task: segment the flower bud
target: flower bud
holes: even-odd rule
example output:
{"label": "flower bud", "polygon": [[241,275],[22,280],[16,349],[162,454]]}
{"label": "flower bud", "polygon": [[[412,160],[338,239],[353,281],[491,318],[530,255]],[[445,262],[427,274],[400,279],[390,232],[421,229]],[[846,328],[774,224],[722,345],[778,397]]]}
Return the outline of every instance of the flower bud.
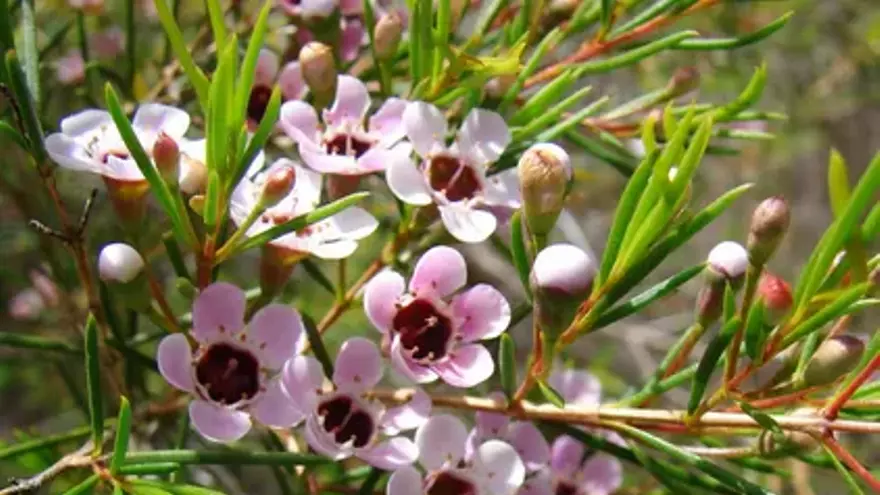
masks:
{"label": "flower bud", "polygon": [[542,330],[552,337],[557,336],[570,324],[582,302],[589,296],[597,270],[594,260],[585,252],[572,244],[554,244],[542,250],[535,259],[530,276],[530,283],[536,305],[536,315]]}
{"label": "flower bud", "polygon": [[149,183],[145,180],[121,180],[104,176],[103,178],[107,191],[115,212],[126,230],[132,232],[141,230],[143,226],[143,218],[146,211],[146,195],[149,190]]}
{"label": "flower bud", "polygon": [[[771,458],[790,455],[794,453],[807,453],[818,448],[819,443],[814,436],[806,431],[788,430],[781,434],[775,433],[769,430],[765,430],[758,438],[758,449],[762,454]],[[789,416],[802,417],[818,417],[818,411],[813,408],[800,408],[792,412]],[[821,432],[817,431],[814,433],[818,434]]]}
{"label": "flower bud", "polygon": [[287,166],[282,166],[270,172],[264,184],[259,203],[264,208],[269,208],[275,205],[291,193],[295,185],[296,177],[294,168]]}
{"label": "flower bud", "polygon": [[579,0],[551,0],[549,3],[549,9],[552,14],[557,15],[571,15],[575,10],[579,4]]}
{"label": "flower bud", "polygon": [[710,252],[707,259],[707,268],[711,280],[724,279],[733,284],[735,284],[741,280],[747,269],[749,264],[748,252],[738,243],[731,241],[724,241],[715,246]]}
{"label": "flower bud", "polygon": [[774,325],[786,314],[793,304],[793,300],[791,287],[785,280],[770,272],[764,271],[759,280],[757,290],[758,296],[763,302],[765,309],[765,319],[767,324]]}
{"label": "flower bud", "polygon": [[208,174],[207,166],[203,161],[193,158],[186,154],[181,155],[181,165],[178,180],[178,184],[181,191],[189,195],[201,194],[205,192],[207,186]]}
{"label": "flower bud", "polygon": [[753,212],[748,239],[748,249],[752,263],[757,266],[762,266],[771,257],[788,228],[790,223],[790,209],[785,199],[780,196],[764,199]]}
{"label": "flower bud", "polygon": [[711,281],[703,286],[698,293],[696,307],[696,317],[699,324],[704,328],[706,328],[720,318],[723,310],[724,291],[726,286],[724,283],[719,283],[717,281]]}
{"label": "flower bud", "polygon": [[516,74],[504,74],[492,78],[486,83],[484,88],[488,97],[495,99],[501,99],[508,91],[516,81]]}
{"label": "flower bud", "polygon": [[694,90],[699,86],[700,78],[700,74],[696,67],[683,67],[676,70],[669,82],[666,89],[670,98],[676,98]]}
{"label": "flower bud", "polygon": [[20,321],[33,321],[38,320],[46,309],[45,301],[37,290],[33,288],[27,288],[17,294],[9,300],[7,310],[10,317],[15,320]]}
{"label": "flower bud", "polygon": [[536,236],[546,236],[553,228],[563,207],[568,187],[572,177],[572,169],[569,155],[558,145],[551,143],[541,143],[531,146],[521,157],[518,164],[518,172],[525,219],[530,232]]}
{"label": "flower bud", "polygon": [[105,246],[101,251],[99,255],[98,267],[101,280],[110,283],[128,283],[134,280],[144,269],[145,262],[141,255],[130,245],[123,243],[113,243]]}
{"label": "flower bud", "polygon": [[387,60],[395,56],[402,37],[403,23],[399,14],[392,10],[380,17],[376,23],[374,33],[374,47],[377,58],[381,60]]}
{"label": "flower bud", "polygon": [[160,174],[163,179],[169,186],[176,187],[178,183],[180,171],[180,151],[176,141],[161,131],[154,144],[152,151],[153,159]]}
{"label": "flower bud", "polygon": [[849,335],[839,335],[827,340],[821,344],[812,357],[805,370],[803,379],[806,386],[818,386],[830,384],[856,367],[865,349],[865,344],[855,336]]}
{"label": "flower bud", "polygon": [[299,54],[299,60],[302,71],[303,77],[316,100],[316,106],[322,108],[328,105],[332,99],[336,90],[337,78],[334,56],[331,48],[323,43],[314,41],[304,45]]}

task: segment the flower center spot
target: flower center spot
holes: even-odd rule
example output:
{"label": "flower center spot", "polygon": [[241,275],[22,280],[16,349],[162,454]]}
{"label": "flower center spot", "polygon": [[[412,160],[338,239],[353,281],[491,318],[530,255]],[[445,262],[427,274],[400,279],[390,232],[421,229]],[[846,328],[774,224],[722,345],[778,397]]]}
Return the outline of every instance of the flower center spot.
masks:
{"label": "flower center spot", "polygon": [[444,195],[449,201],[454,202],[472,198],[481,190],[481,185],[475,170],[456,157],[442,155],[433,157],[430,161],[428,167],[428,177],[431,188],[435,191]]}
{"label": "flower center spot", "polygon": [[263,85],[257,85],[252,88],[247,107],[247,115],[249,119],[256,123],[260,123],[264,116],[271,98],[272,91],[271,88]]}
{"label": "flower center spot", "polygon": [[248,351],[227,343],[212,344],[196,364],[196,378],[198,382],[205,390],[211,400],[224,405],[230,405],[253,398],[260,389],[259,363],[256,357]]}
{"label": "flower center spot", "polygon": [[559,481],[556,486],[554,493],[554,495],[578,495],[578,488],[573,484],[569,482],[563,481]]}
{"label": "flower center spot", "polygon": [[323,402],[318,407],[318,413],[323,419],[322,426],[325,431],[333,435],[336,442],[340,444],[351,442],[354,447],[361,448],[367,445],[372,437],[375,430],[373,418],[368,412],[360,409],[352,398],[342,395]]}
{"label": "flower center spot", "polygon": [[374,143],[368,140],[357,137],[347,133],[341,133],[324,140],[325,152],[332,155],[347,156],[353,156],[355,159],[359,158],[372,148]]}
{"label": "flower center spot", "polygon": [[415,299],[400,308],[393,320],[393,327],[400,335],[403,348],[411,352],[414,359],[419,360],[436,361],[446,356],[449,342],[453,334],[453,330],[451,322],[445,315],[441,314],[431,302],[423,299]]}
{"label": "flower center spot", "polygon": [[426,495],[477,495],[477,489],[471,482],[447,471],[441,471],[435,476],[427,481],[426,491]]}

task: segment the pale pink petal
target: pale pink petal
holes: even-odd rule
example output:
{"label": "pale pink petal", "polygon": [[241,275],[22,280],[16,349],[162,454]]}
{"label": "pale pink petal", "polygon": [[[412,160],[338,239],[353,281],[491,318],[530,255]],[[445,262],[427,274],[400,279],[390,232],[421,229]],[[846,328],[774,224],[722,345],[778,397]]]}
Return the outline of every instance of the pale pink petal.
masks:
{"label": "pale pink petal", "polygon": [[354,16],[362,14],[363,10],[363,2],[360,0],[338,0],[339,7],[344,17],[345,16]]}
{"label": "pale pink petal", "polygon": [[583,406],[593,406],[599,404],[601,397],[601,385],[598,379],[588,372],[572,369],[555,370],[549,377],[548,382],[553,388],[559,392],[568,404]]}
{"label": "pale pink petal", "polygon": [[300,64],[296,60],[285,64],[278,76],[278,83],[284,100],[290,100],[301,99],[305,94],[307,87],[304,81]]}
{"label": "pale pink petal", "polygon": [[505,297],[495,288],[486,284],[479,284],[455,296],[451,304],[451,309],[454,316],[459,325],[459,334],[465,342],[470,342],[495,338],[505,331],[510,322],[511,312],[509,304]]}
{"label": "pale pink petal", "polygon": [[323,369],[318,361],[311,357],[299,355],[289,360],[285,365],[281,375],[281,384],[290,399],[292,406],[301,411],[310,411],[315,408],[317,401],[317,391],[322,388],[324,377]]}
{"label": "pale pink petal", "polygon": [[304,102],[297,100],[293,100],[283,103],[280,110],[279,124],[282,129],[288,136],[296,141],[300,147],[305,147],[310,150],[317,150],[321,131],[317,113],[312,106]]}
{"label": "pale pink petal", "polygon": [[[161,131],[174,139],[178,139],[184,136],[190,124],[190,118],[188,113],[175,107],[161,104],[151,103],[144,103],[137,110],[132,121],[132,126],[139,132],[143,131],[151,135],[157,135]],[[145,143],[145,147],[148,151],[153,143],[149,143],[149,147]]]}
{"label": "pale pink petal", "polygon": [[259,53],[255,69],[254,80],[254,84],[271,87],[274,83],[279,70],[280,62],[279,56],[270,49],[262,48]]}
{"label": "pale pink petal", "polygon": [[504,439],[516,450],[525,465],[527,470],[531,472],[546,466],[550,459],[550,447],[544,436],[540,431],[533,423],[525,421],[518,421],[511,424]]}
{"label": "pale pink petal", "polygon": [[135,161],[130,158],[124,160],[112,155],[108,155],[102,171],[103,176],[125,182],[138,182],[145,181],[143,174],[137,166]]}
{"label": "pale pink petal", "polygon": [[396,303],[405,290],[405,283],[403,278],[399,273],[391,271],[384,271],[375,276],[365,287],[363,302],[366,315],[372,324],[381,331],[385,332],[391,329],[393,319],[397,312]]}
{"label": "pale pink petal", "polygon": [[339,240],[341,241],[322,242],[309,248],[309,251],[317,257],[326,260],[337,260],[347,258],[355,252],[358,246],[356,242],[348,240]]}
{"label": "pale pink petal", "polygon": [[399,335],[394,337],[390,353],[393,367],[394,366],[396,371],[406,378],[416,383],[429,383],[437,380],[438,375],[429,368],[412,362],[406,357],[405,352],[400,343]]}
{"label": "pale pink petal", "polygon": [[489,440],[481,445],[477,450],[474,457],[474,471],[480,473],[490,493],[494,495],[515,495],[525,479],[526,469],[517,452],[507,443],[497,440]]}
{"label": "pale pink petal", "polygon": [[394,470],[411,464],[418,458],[419,450],[415,443],[407,437],[393,437],[381,443],[370,449],[359,452],[357,456],[369,464],[380,469],[389,470]]}
{"label": "pale pink petal", "polygon": [[415,442],[419,450],[419,460],[423,467],[430,471],[439,469],[448,463],[454,466],[460,460],[464,458],[466,441],[468,436],[468,432],[461,420],[454,416],[446,414],[439,414],[432,417],[416,431]]}
{"label": "pale pink petal", "polygon": [[194,400],[190,403],[189,410],[190,417],[194,428],[206,439],[217,442],[232,442],[241,438],[251,429],[251,421],[248,413],[220,407],[208,402],[200,400]]}
{"label": "pale pink petal", "polygon": [[461,204],[450,204],[439,207],[443,223],[447,230],[459,241],[467,243],[478,243],[484,241],[495,231],[497,224],[497,218],[490,212],[468,208]]}
{"label": "pale pink petal", "polygon": [[570,436],[563,435],[556,438],[552,445],[551,450],[550,465],[554,473],[565,478],[571,478],[580,467],[585,452],[585,448],[582,443]]}
{"label": "pale pink petal", "polygon": [[380,135],[380,144],[387,148],[401,139],[406,135],[403,116],[408,104],[406,100],[392,97],[385,100],[382,106],[370,117],[368,129],[370,133],[374,133]]}
{"label": "pale pink petal", "polygon": [[192,372],[192,350],[186,337],[182,332],[165,336],[160,343],[157,350],[157,361],[159,370],[163,377],[173,386],[184,391],[191,392],[195,389]]}
{"label": "pale pink petal", "polygon": [[292,427],[304,419],[306,415],[298,409],[292,405],[291,400],[284,391],[278,379],[271,381],[268,385],[265,392],[260,395],[255,403],[250,407],[250,411],[254,418],[261,423],[270,427],[285,428]]}
{"label": "pale pink petal", "polygon": [[421,474],[414,468],[410,466],[404,466],[394,471],[389,478],[386,488],[386,495],[417,495],[422,492],[423,486],[423,480]]}
{"label": "pale pink petal", "polygon": [[455,387],[466,388],[472,387],[487,380],[494,372],[494,362],[491,354],[486,348],[479,344],[467,344],[459,347],[453,351],[448,360],[433,366],[433,370],[448,384]]}
{"label": "pale pink petal", "polygon": [[362,122],[370,105],[370,98],[366,86],[356,77],[345,75],[339,75],[337,81],[336,98],[331,108],[323,113],[324,122],[328,125],[339,125],[345,122],[353,122],[357,123]]}
{"label": "pale pink petal", "polygon": [[198,296],[193,305],[193,336],[198,340],[203,342],[215,340],[220,334],[233,335],[244,329],[244,320],[246,301],[244,292],[234,285],[223,282],[217,282],[206,287]]}
{"label": "pale pink petal", "polygon": [[62,133],[72,138],[80,138],[92,133],[103,127],[112,127],[115,125],[110,114],[106,110],[88,109],[73,114],[63,119],[60,123],[60,129]]}
{"label": "pale pink petal", "polygon": [[520,193],[518,173],[516,168],[511,168],[487,177],[482,195],[484,202],[489,205],[511,208],[519,208],[522,202]]}
{"label": "pale pink petal", "polygon": [[408,104],[403,114],[403,123],[406,135],[419,155],[425,157],[432,153],[445,149],[445,138],[447,131],[447,123],[446,119],[439,109],[433,105],[417,101]]}
{"label": "pale pink petal", "polygon": [[259,310],[249,323],[247,332],[249,344],[253,347],[259,358],[262,365],[271,369],[280,369],[286,361],[294,356],[296,344],[302,333],[302,322],[299,313],[291,307],[280,304],[271,304]]}
{"label": "pale pink petal", "polygon": [[595,454],[586,461],[579,473],[580,485],[581,490],[592,495],[608,495],[617,491],[622,486],[622,467],[618,459],[605,454]]}
{"label": "pale pink petal", "polygon": [[413,396],[407,403],[390,408],[386,411],[382,418],[382,425],[387,435],[394,435],[401,431],[405,431],[417,428],[426,422],[430,414],[432,407],[432,402],[430,397],[420,388],[416,388]]}
{"label": "pale pink petal", "polygon": [[433,294],[439,297],[445,297],[455,292],[465,285],[467,278],[467,270],[465,261],[462,255],[454,249],[446,246],[437,246],[425,252],[416,264],[409,286],[410,291],[416,293]]}
{"label": "pale pink petal", "polygon": [[313,17],[324,18],[329,16],[336,9],[338,0],[301,0],[299,4],[299,14],[306,18]]}
{"label": "pale pink petal", "polygon": [[323,235],[331,239],[343,239],[360,240],[372,234],[378,227],[378,221],[370,213],[363,209],[358,207],[350,207],[332,216],[326,220],[327,224],[327,229]]}
{"label": "pale pink petal", "polygon": [[51,159],[60,166],[67,169],[78,171],[84,171],[99,174],[103,174],[103,168],[99,162],[89,155],[83,145],[66,135],[61,133],[55,133],[48,136],[45,140],[45,147]]}
{"label": "pale pink petal", "polygon": [[458,135],[458,143],[463,154],[474,164],[485,165],[496,161],[511,142],[511,134],[503,118],[495,112],[483,109],[473,109],[468,115],[463,122]]}
{"label": "pale pink petal", "polygon": [[541,470],[526,479],[517,494],[518,495],[554,495],[553,478],[548,470]]}
{"label": "pale pink petal", "polygon": [[350,18],[345,20],[341,35],[340,50],[343,60],[347,62],[351,62],[357,58],[364,40],[365,31],[362,22],[358,19]]}
{"label": "pale pink petal", "polygon": [[384,171],[388,168],[392,162],[403,158],[398,152],[379,147],[373,147],[362,155],[357,160],[357,171],[362,174]]}
{"label": "pale pink petal", "polygon": [[361,337],[353,337],[343,343],[336,357],[334,370],[333,381],[340,390],[357,392],[373,388],[381,379],[383,371],[382,366],[382,358],[378,348],[373,342]]}
{"label": "pale pink petal", "polygon": [[404,157],[402,156],[389,163],[386,172],[386,180],[391,191],[401,200],[407,203],[417,205],[427,205],[432,203],[432,198],[425,177],[408,156]]}
{"label": "pale pink petal", "polygon": [[306,165],[314,171],[326,174],[358,174],[362,173],[359,169],[357,160],[354,156],[344,155],[337,155],[327,154],[324,150],[316,148],[306,147],[301,149],[300,153]]}
{"label": "pale pink petal", "polygon": [[308,445],[318,453],[327,457],[333,460],[340,460],[351,456],[351,451],[345,451],[338,445],[330,439],[329,435],[322,428],[316,415],[310,415],[307,419],[303,433]]}
{"label": "pale pink petal", "polygon": [[78,52],[74,51],[55,61],[54,66],[55,66],[56,76],[60,83],[66,85],[81,83],[85,77],[85,66],[83,58]]}
{"label": "pale pink petal", "polygon": [[[475,426],[481,437],[486,438],[498,438],[506,431],[510,423],[509,417],[503,414],[494,413],[483,411],[477,411],[474,413],[475,421]],[[499,392],[491,392],[488,397],[503,405],[506,401],[505,395]]]}

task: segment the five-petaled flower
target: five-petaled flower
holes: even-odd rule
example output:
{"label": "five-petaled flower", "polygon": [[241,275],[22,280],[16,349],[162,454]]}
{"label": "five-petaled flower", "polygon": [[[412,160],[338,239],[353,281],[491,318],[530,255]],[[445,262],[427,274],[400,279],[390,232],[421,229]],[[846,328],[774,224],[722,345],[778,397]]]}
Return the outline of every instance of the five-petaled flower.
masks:
{"label": "five-petaled flower", "polygon": [[273,90],[273,86],[277,81],[284,101],[302,98],[307,89],[303,78],[301,68],[298,61],[291,61],[281,67],[278,55],[268,49],[262,49],[257,60],[253,84],[247,106],[247,118],[248,126],[253,129],[260,123],[267,109]]}
{"label": "five-petaled flower", "polygon": [[398,98],[389,98],[369,119],[365,127],[365,120],[370,104],[370,98],[366,86],[354,76],[340,75],[337,83],[336,98],[331,108],[322,112],[323,127],[319,124],[318,115],[313,106],[301,101],[288,101],[281,108],[280,125],[285,132],[298,143],[300,154],[307,166],[320,173],[356,176],[382,171],[391,163],[408,160],[411,149],[405,142],[400,142],[404,135],[402,116],[407,102]]}
{"label": "five-petaled flower", "polygon": [[320,364],[312,357],[298,356],[288,361],[283,372],[283,386],[297,410],[309,411],[304,430],[305,439],[314,450],[336,461],[354,456],[380,469],[396,469],[413,463],[418,455],[418,448],[409,438],[398,435],[402,431],[417,428],[426,421],[430,413],[431,401],[425,393],[418,390],[408,403],[387,409],[381,403],[369,399],[365,393],[377,385],[383,374],[381,355],[376,345],[367,339],[356,337],[344,342],[336,357],[332,379],[333,389],[323,389],[324,376]]}
{"label": "five-petaled flower", "polygon": [[[474,412],[475,424],[468,437],[467,442],[468,451],[472,452],[485,442],[492,439],[502,440],[514,448],[525,466],[527,472],[531,473],[546,467],[550,457],[550,446],[539,429],[531,421],[512,421],[507,415],[483,411]],[[489,395],[497,401],[503,401],[504,393],[496,392]]]}
{"label": "five-petaled flower", "polygon": [[425,471],[424,476],[412,466],[400,468],[392,474],[386,489],[386,495],[514,495],[522,483],[526,472],[525,466],[514,448],[502,441],[492,439],[481,443],[468,453],[465,446],[468,434],[464,425],[458,418],[448,415],[438,415],[430,418],[415,434],[419,452],[419,462]]}
{"label": "five-petaled flower", "polygon": [[486,284],[479,284],[455,295],[465,284],[467,276],[465,260],[460,253],[450,247],[438,246],[427,251],[416,264],[413,275],[406,291],[404,279],[399,273],[388,271],[380,273],[365,288],[364,305],[367,316],[389,341],[392,363],[400,373],[418,383],[432,382],[439,377],[452,386],[467,388],[485,381],[494,373],[494,361],[485,346],[475,342],[497,337],[506,329],[510,321],[510,308],[508,302],[498,290]]}
{"label": "five-petaled flower", "polygon": [[271,304],[261,309],[245,324],[246,299],[243,291],[229,283],[219,282],[208,286],[200,293],[193,305],[193,326],[191,335],[197,345],[192,349],[188,336],[181,333],[172,334],[164,338],[159,345],[157,359],[160,372],[171,385],[195,396],[188,409],[192,424],[205,438],[220,442],[230,442],[242,437],[251,429],[252,418],[265,425],[276,427],[291,427],[306,417],[287,396],[281,385],[279,372],[289,358],[295,356],[302,343],[302,324],[300,315],[293,308],[279,304]]}

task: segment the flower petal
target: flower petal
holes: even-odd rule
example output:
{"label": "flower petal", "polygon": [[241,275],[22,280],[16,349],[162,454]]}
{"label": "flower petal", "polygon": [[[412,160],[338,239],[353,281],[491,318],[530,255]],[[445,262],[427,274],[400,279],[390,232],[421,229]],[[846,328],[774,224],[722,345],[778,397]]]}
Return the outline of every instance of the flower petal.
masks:
{"label": "flower petal", "polygon": [[399,436],[388,439],[372,448],[358,453],[358,457],[371,465],[380,469],[389,470],[394,470],[411,464],[418,458],[419,450],[415,443],[408,438]]}
{"label": "flower petal", "polygon": [[420,464],[430,472],[441,468],[445,465],[454,465],[464,458],[466,441],[468,436],[468,432],[464,424],[457,417],[446,414],[439,414],[432,417],[415,432],[415,442],[418,447]]}
{"label": "flower petal", "polygon": [[551,473],[547,470],[541,470],[526,479],[517,494],[518,495],[554,495],[553,480]]}
{"label": "flower petal", "polygon": [[525,478],[525,467],[519,456],[512,446],[499,440],[489,440],[481,445],[477,450],[474,459],[474,471],[480,474],[485,481],[485,485],[493,495],[514,495],[522,484]]}
{"label": "flower petal", "polygon": [[447,132],[447,124],[446,119],[440,110],[435,106],[424,102],[416,101],[408,104],[402,116],[405,133],[417,153],[424,157],[445,148],[445,136]]}
{"label": "flower petal", "polygon": [[114,125],[111,115],[107,111],[94,109],[87,109],[82,111],[75,113],[63,119],[60,123],[60,127],[61,133],[71,138],[80,138],[97,131],[102,127],[113,127]]}
{"label": "flower petal", "polygon": [[342,240],[343,241],[322,242],[309,248],[308,250],[317,257],[326,260],[337,260],[346,258],[352,255],[359,245],[354,241]]}
{"label": "flower petal", "polygon": [[464,388],[472,387],[487,380],[494,372],[494,361],[488,350],[480,344],[469,344],[458,347],[451,355],[448,360],[433,366],[433,370],[448,384],[455,387]]}
{"label": "flower petal", "polygon": [[329,435],[322,428],[316,415],[310,415],[307,419],[303,433],[306,440],[310,447],[320,454],[337,461],[351,456],[352,452],[347,450],[343,450],[339,445],[332,441]]}
{"label": "flower petal", "polygon": [[346,18],[342,30],[340,44],[340,51],[343,61],[350,62],[356,59],[363,43],[365,31],[364,26],[359,17],[354,17],[358,14],[354,14],[350,17]]}
{"label": "flower petal", "polygon": [[317,172],[328,174],[353,174],[353,172],[358,172],[358,162],[355,157],[346,155],[331,155],[320,149],[311,149],[307,147],[300,151],[303,160],[308,167]]}
{"label": "flower petal", "polygon": [[509,304],[505,297],[495,288],[487,284],[479,284],[461,293],[456,295],[451,304],[452,313],[459,324],[459,334],[465,342],[470,342],[495,338],[505,331],[510,322],[511,312]]}
{"label": "flower petal", "polygon": [[399,432],[414,429],[425,423],[430,415],[432,407],[432,402],[429,396],[420,388],[416,388],[412,397],[407,403],[394,407],[388,409],[382,417],[382,424],[387,435],[393,435]]}
{"label": "flower petal", "polygon": [[278,84],[281,90],[284,100],[294,100],[302,98],[306,94],[307,87],[303,78],[301,66],[296,60],[285,64],[278,76]]}
{"label": "flower petal", "polygon": [[601,384],[597,378],[588,372],[572,369],[555,370],[549,377],[548,382],[552,387],[560,393],[567,403],[582,406],[593,406],[599,404],[601,397]]}
{"label": "flower petal", "polygon": [[244,329],[244,320],[246,301],[244,292],[234,285],[223,282],[217,282],[206,287],[197,297],[193,305],[193,336],[198,340],[204,342],[214,340],[222,334],[233,335]]}
{"label": "flower petal", "polygon": [[535,471],[547,465],[550,459],[550,446],[542,433],[533,423],[525,421],[518,421],[511,424],[507,432],[506,439],[517,452],[525,465],[528,471]]}
{"label": "flower petal", "polygon": [[581,442],[567,435],[561,435],[554,440],[551,449],[550,465],[554,473],[561,477],[570,478],[580,467],[585,452],[585,448]]}
{"label": "flower petal", "polygon": [[467,277],[467,270],[464,258],[457,250],[446,246],[437,246],[424,253],[416,264],[409,286],[411,292],[425,294],[432,294],[442,298],[447,296],[458,290],[465,285]]}
{"label": "flower petal", "polygon": [[241,438],[251,429],[251,421],[248,413],[220,407],[208,402],[200,400],[193,400],[189,407],[190,418],[195,429],[206,439],[217,442],[231,442]]}
{"label": "flower petal", "polygon": [[580,488],[586,493],[598,495],[608,495],[617,491],[622,484],[622,467],[619,460],[606,454],[595,454],[585,462],[582,468],[579,472]]}
{"label": "flower petal", "polygon": [[[190,118],[188,113],[183,110],[172,106],[154,103],[143,103],[137,110],[132,121],[132,126],[138,133],[145,132],[149,135],[157,136],[159,132],[163,132],[174,139],[178,139],[184,136],[190,124]],[[142,143],[149,152],[153,144],[151,143]]]}
{"label": "flower petal", "polygon": [[84,146],[69,136],[61,133],[55,133],[48,136],[45,140],[45,147],[50,157],[61,167],[77,171],[84,171],[99,174],[103,174],[103,166],[88,154]]}
{"label": "flower petal", "polygon": [[408,156],[404,156],[396,150],[382,148],[374,146],[357,159],[356,171],[360,174],[364,174],[384,171],[393,163],[398,160],[408,159]]}
{"label": "flower petal", "polygon": [[382,358],[379,350],[373,342],[361,337],[353,337],[344,342],[340,348],[335,361],[333,381],[340,390],[357,392],[372,388],[380,381],[383,373],[382,364]]}
{"label": "flower petal", "polygon": [[399,335],[396,335],[393,339],[390,353],[393,366],[398,373],[415,383],[429,383],[437,380],[438,375],[429,368],[410,361],[405,354],[406,351],[402,348]]}
{"label": "flower petal", "polygon": [[346,239],[357,240],[362,239],[372,234],[378,227],[378,222],[372,215],[362,208],[356,207],[350,207],[332,216],[328,220],[328,229],[325,235]]}
{"label": "flower petal", "polygon": [[462,204],[450,204],[439,207],[441,218],[447,230],[459,241],[467,243],[478,243],[484,241],[495,231],[497,224],[497,219],[492,213],[467,207]]}
{"label": "flower petal", "polygon": [[421,474],[414,468],[410,466],[404,466],[394,471],[389,478],[386,488],[386,495],[415,495],[421,493],[423,481]]}
{"label": "flower petal", "polygon": [[431,204],[432,198],[425,177],[408,156],[404,157],[402,156],[390,162],[386,170],[386,181],[393,194],[406,203],[417,205],[426,205]]}
{"label": "flower petal", "polygon": [[247,332],[248,342],[254,349],[260,360],[262,366],[272,369],[280,369],[286,361],[294,356],[296,345],[302,333],[302,321],[299,313],[291,307],[280,304],[270,304],[259,310],[249,323]]}
{"label": "flower petal", "polygon": [[369,281],[365,288],[363,302],[366,315],[372,324],[381,331],[386,332],[392,328],[393,319],[397,312],[396,304],[398,299],[403,293],[405,289],[405,283],[403,278],[399,273],[392,271],[382,271]]}
{"label": "flower petal", "polygon": [[255,403],[250,407],[250,411],[254,418],[261,423],[270,427],[285,428],[292,427],[304,419],[306,415],[292,404],[291,400],[284,391],[278,378],[268,384],[265,392],[260,395]]}
{"label": "flower petal", "polygon": [[519,208],[522,202],[520,193],[518,173],[516,168],[511,168],[487,177],[485,181],[485,188],[482,194],[484,202],[489,205],[511,208]]}
{"label": "flower petal", "polygon": [[318,149],[318,145],[320,138],[321,129],[318,122],[318,115],[314,108],[310,105],[297,99],[283,103],[280,110],[279,124],[284,132],[301,146],[310,149]]}
{"label": "flower petal", "polygon": [[461,151],[472,163],[484,165],[497,161],[511,141],[511,134],[503,118],[495,112],[477,108],[470,112],[463,122],[458,135],[458,141]]}
{"label": "flower petal", "polygon": [[[476,429],[482,438],[486,439],[491,438],[497,438],[501,436],[506,432],[510,422],[509,417],[503,414],[494,413],[485,411],[475,411],[474,416]],[[488,397],[501,404],[506,404],[506,398],[504,394],[500,392],[491,392]]]}
{"label": "flower petal", "polygon": [[186,336],[180,332],[164,337],[157,348],[157,361],[159,370],[163,377],[173,386],[184,391],[191,392],[195,389],[192,372],[192,350]]}
{"label": "flower petal", "polygon": [[253,81],[254,85],[273,86],[280,65],[280,57],[270,49],[262,48],[259,53],[255,68],[254,79]]}
{"label": "flower petal", "polygon": [[403,114],[407,107],[408,103],[406,100],[398,98],[387,98],[383,104],[369,119],[369,132],[380,135],[380,146],[387,148],[401,140],[406,134],[403,119]]}
{"label": "flower petal", "polygon": [[292,406],[301,411],[306,412],[314,410],[317,402],[317,391],[322,387],[324,380],[324,372],[319,362],[311,357],[298,355],[287,361],[281,375],[281,385],[286,392]]}
{"label": "flower petal", "polygon": [[331,108],[323,113],[323,119],[326,125],[331,126],[337,126],[346,122],[361,123],[363,120],[370,105],[370,98],[366,86],[358,78],[347,75],[340,75],[337,79],[336,97]]}

